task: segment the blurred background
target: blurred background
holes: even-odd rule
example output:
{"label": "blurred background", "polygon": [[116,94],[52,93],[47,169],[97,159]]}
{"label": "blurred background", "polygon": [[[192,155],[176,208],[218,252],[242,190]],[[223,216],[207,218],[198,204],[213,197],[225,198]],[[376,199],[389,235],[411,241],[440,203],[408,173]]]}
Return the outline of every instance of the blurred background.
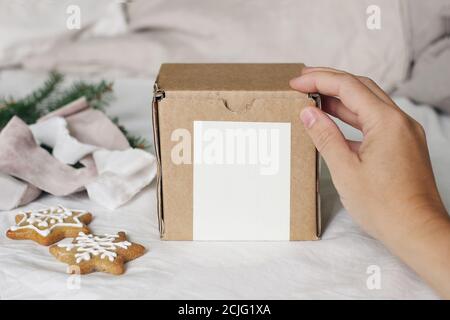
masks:
{"label": "blurred background", "polygon": [[[410,79],[415,72],[413,65],[420,67],[422,60],[448,57],[448,37],[450,33],[450,2],[446,0],[350,0],[344,1],[322,0],[283,0],[275,2],[267,0],[232,0],[220,1],[198,0],[95,0],[0,0],[0,70],[15,69],[42,71],[58,68],[62,71],[89,74],[100,73],[123,77],[154,78],[161,62],[303,62],[309,65],[327,65],[370,76],[388,90],[392,90]],[[417,77],[432,76],[421,74]]]}
{"label": "blurred background", "polygon": [[[199,0],[95,0],[0,0],[0,96],[23,94],[33,88],[47,71],[55,69],[74,77],[101,77],[115,80],[119,105],[124,97],[129,107],[136,112],[144,112],[150,100],[152,83],[162,62],[303,62],[311,66],[331,66],[370,77],[391,93],[450,112],[450,96],[447,84],[450,76],[450,0],[349,0],[345,1],[323,0],[280,0],[275,3],[269,0],[233,0],[221,1]],[[150,130],[119,109],[112,108],[112,113],[120,116],[136,130],[145,135],[151,135]]]}

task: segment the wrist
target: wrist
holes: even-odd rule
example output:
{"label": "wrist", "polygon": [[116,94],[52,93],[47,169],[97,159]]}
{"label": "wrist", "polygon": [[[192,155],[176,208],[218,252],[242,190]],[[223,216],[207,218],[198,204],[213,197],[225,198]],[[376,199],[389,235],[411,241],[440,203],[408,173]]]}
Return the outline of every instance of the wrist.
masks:
{"label": "wrist", "polygon": [[384,231],[377,237],[389,247],[403,246],[403,242],[407,242],[407,244],[417,241],[424,241],[428,239],[431,239],[442,232],[450,232],[450,218],[445,208],[440,205],[416,207],[413,209],[409,209],[403,210],[401,214],[395,215],[400,218],[398,221],[390,221],[391,225],[389,228],[383,228]]}
{"label": "wrist", "polygon": [[444,297],[450,298],[450,273],[448,267],[450,264],[450,219],[447,212],[444,210],[423,213],[419,213],[428,218],[421,221],[422,223],[406,229],[408,233],[402,233],[392,235],[384,240],[387,247],[395,254],[415,271]]}

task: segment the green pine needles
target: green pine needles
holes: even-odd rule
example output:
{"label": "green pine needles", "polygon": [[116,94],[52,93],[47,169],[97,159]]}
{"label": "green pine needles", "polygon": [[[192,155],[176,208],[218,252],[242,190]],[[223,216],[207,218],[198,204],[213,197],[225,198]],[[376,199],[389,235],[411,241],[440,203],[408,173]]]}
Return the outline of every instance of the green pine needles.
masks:
{"label": "green pine needles", "polygon": [[[38,88],[30,94],[22,98],[17,100],[11,97],[5,98],[0,98],[0,130],[7,124],[12,117],[16,116],[20,118],[27,124],[33,124],[41,117],[64,106],[73,101],[84,96],[87,100],[92,108],[104,111],[113,98],[113,82],[108,82],[103,80],[97,83],[90,83],[83,81],[77,81],[65,88],[61,88],[64,81],[64,75],[53,70],[49,75],[47,80]],[[113,118],[112,120],[124,134],[133,148],[148,148],[148,143],[144,138],[130,134],[119,122],[118,118]]]}
{"label": "green pine needles", "polygon": [[57,88],[63,81],[63,76],[57,72],[52,72],[49,77],[42,86],[24,98],[17,100],[13,98],[4,98],[0,99],[0,129],[2,129],[9,121],[13,116],[19,116],[26,124],[31,124],[35,122],[46,113],[42,105],[45,100],[49,98],[51,94],[55,92]]}

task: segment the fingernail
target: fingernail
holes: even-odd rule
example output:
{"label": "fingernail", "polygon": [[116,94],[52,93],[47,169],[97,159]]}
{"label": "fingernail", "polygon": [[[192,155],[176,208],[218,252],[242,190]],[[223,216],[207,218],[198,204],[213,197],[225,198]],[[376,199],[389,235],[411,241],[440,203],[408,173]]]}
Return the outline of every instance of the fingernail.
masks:
{"label": "fingernail", "polygon": [[317,119],[317,116],[315,112],[309,108],[305,109],[300,113],[300,118],[306,128],[310,128],[313,126]]}

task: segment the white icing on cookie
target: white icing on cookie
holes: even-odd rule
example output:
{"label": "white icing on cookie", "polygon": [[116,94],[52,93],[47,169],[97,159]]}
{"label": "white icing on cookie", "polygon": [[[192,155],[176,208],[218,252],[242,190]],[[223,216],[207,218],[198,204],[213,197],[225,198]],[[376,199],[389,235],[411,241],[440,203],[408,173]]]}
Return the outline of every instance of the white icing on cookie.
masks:
{"label": "white icing on cookie", "polygon": [[[20,212],[19,215],[22,215],[22,219],[14,226],[9,229],[12,231],[16,231],[22,229],[32,229],[42,236],[46,238],[55,227],[73,227],[82,228],[84,225],[80,222],[79,218],[87,213],[87,211],[68,209],[60,205],[56,207],[52,207],[45,209],[28,211],[26,212]],[[67,222],[70,217],[74,222]]]}
{"label": "white icing on cookie", "polygon": [[70,251],[75,247],[79,253],[75,253],[76,263],[80,263],[82,261],[89,261],[92,256],[98,256],[102,259],[108,258],[112,263],[117,256],[116,252],[115,252],[118,247],[123,249],[127,249],[132,244],[127,241],[113,242],[120,236],[116,235],[105,234],[100,236],[91,234],[87,235],[82,232],[80,232],[74,243],[66,244],[58,244],[58,247],[66,248],[66,251]]}

